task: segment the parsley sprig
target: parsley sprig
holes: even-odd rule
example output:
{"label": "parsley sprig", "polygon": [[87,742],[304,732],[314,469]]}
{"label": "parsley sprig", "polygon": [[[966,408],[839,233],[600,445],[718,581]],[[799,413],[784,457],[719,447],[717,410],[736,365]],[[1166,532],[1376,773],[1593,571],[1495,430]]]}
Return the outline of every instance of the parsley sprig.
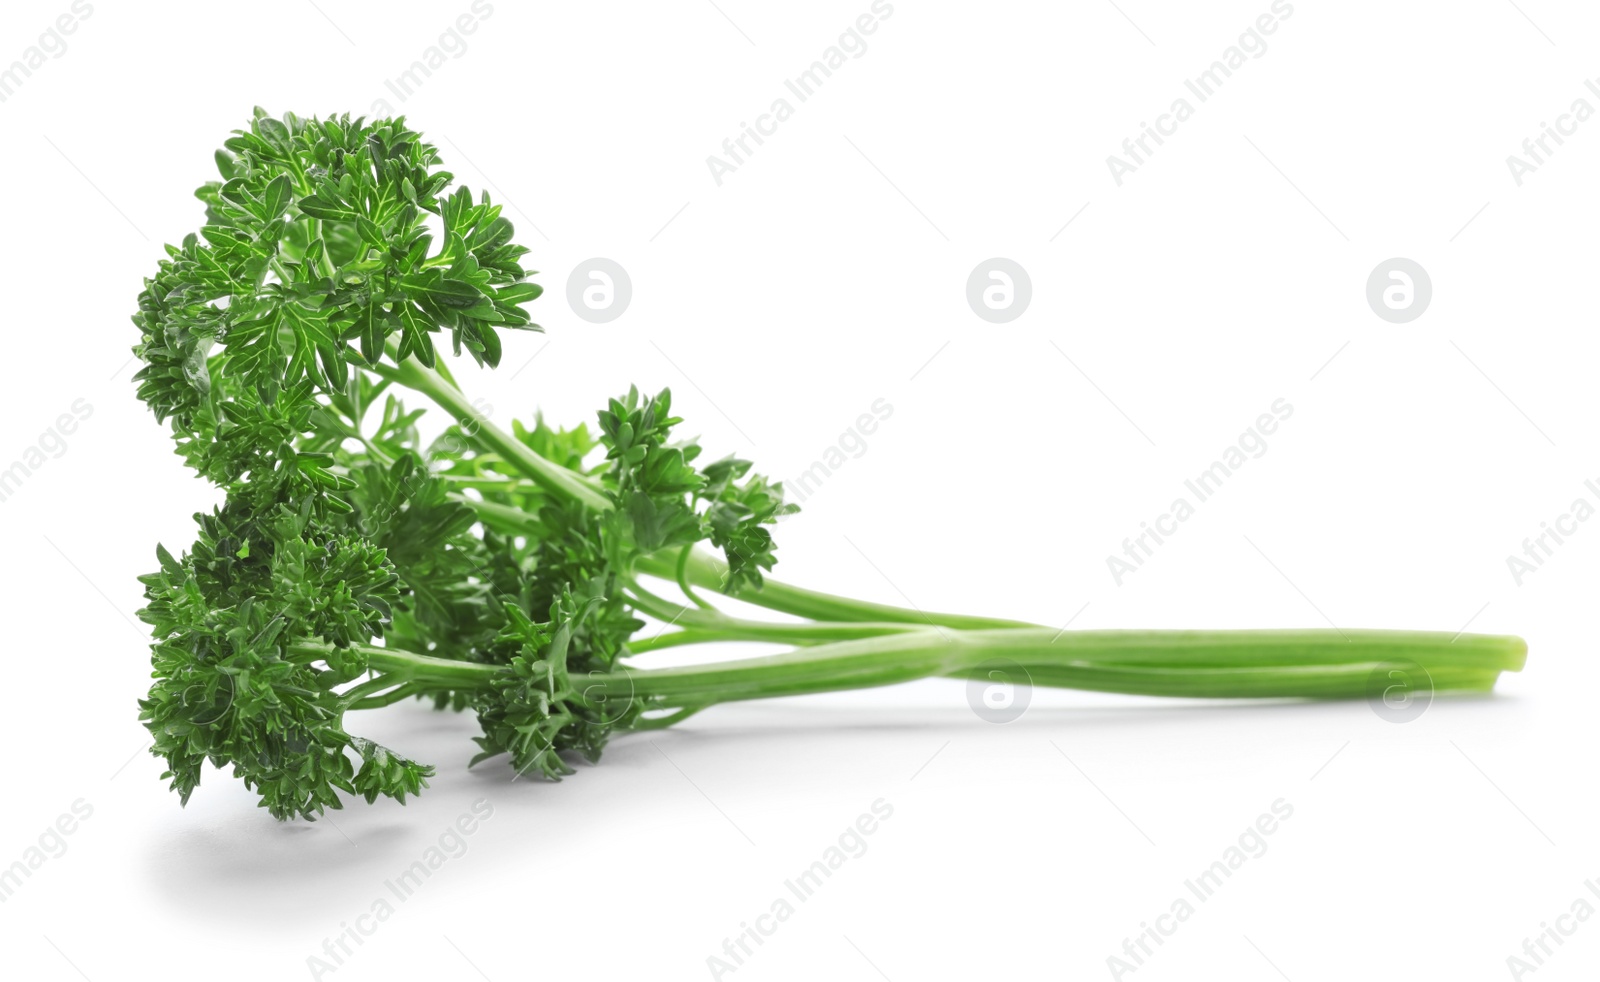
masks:
{"label": "parsley sprig", "polygon": [[[154,683],[139,708],[173,787],[186,802],[210,764],[233,771],[276,818],[313,818],[353,795],[404,801],[424,788],[433,768],[349,731],[351,714],[415,698],[478,716],[478,761],[505,755],[517,772],[561,778],[577,757],[596,761],[613,733],[671,725],[716,702],[879,685],[936,675],[983,679],[996,657],[1021,665],[1035,684],[1160,695],[1339,697],[1369,695],[1374,673],[1393,663],[1423,668],[1435,688],[1488,691],[1501,671],[1521,668],[1525,645],[1516,637],[1368,631],[1067,633],[1004,619],[927,612],[841,597],[773,581],[775,522],[796,509],[742,458],[707,459],[697,442],[677,437],[670,392],[611,398],[590,427],[555,428],[538,417],[503,430],[478,415],[437,352],[439,343],[490,368],[500,363],[504,331],[537,330],[524,307],[540,295],[500,206],[453,183],[435,148],[400,120],[276,118],[260,110],[215,156],[219,177],[198,189],[206,224],[172,247],[138,298],[139,397],[170,427],[180,457],[226,494],[222,505],[196,516],[195,540],[180,556],[158,546],[158,569],[143,577]],[[666,669],[637,669],[631,659],[673,645],[757,640],[793,646],[779,655]],[[792,616],[783,622],[732,617],[706,596],[719,593]],[[438,438],[423,440],[415,396],[452,419]],[[641,638],[647,616],[671,628]]]}

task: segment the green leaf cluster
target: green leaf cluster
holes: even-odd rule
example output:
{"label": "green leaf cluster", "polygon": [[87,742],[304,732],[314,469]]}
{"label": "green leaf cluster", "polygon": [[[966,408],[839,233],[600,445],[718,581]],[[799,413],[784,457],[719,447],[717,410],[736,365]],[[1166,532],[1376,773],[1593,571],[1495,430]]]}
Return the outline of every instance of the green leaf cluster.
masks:
{"label": "green leaf cluster", "polygon": [[[179,553],[157,546],[158,569],[142,577],[151,636],[152,687],[138,707],[172,787],[186,803],[210,767],[230,770],[277,819],[313,818],[355,796],[404,802],[424,788],[433,768],[352,731],[356,713],[414,700],[476,715],[478,762],[504,757],[516,773],[556,780],[598,757],[617,732],[670,726],[715,703],[878,685],[936,676],[992,683],[996,659],[1033,683],[1160,696],[1367,698],[1395,664],[1412,666],[1436,688],[1488,692],[1501,672],[1522,667],[1521,639],[1452,633],[1369,631],[1066,632],[1029,623],[870,603],[773,581],[773,524],[796,509],[741,457],[706,458],[697,440],[680,437],[669,391],[611,398],[590,425],[558,429],[537,414],[502,431],[463,394],[438,348],[447,332],[452,352],[492,368],[501,360],[502,329],[537,330],[523,306],[538,297],[510,224],[487,196],[455,188],[435,149],[399,119],[273,117],[260,110],[216,155],[219,178],[199,188],[205,224],[172,247],[137,299],[138,394],[170,428],[178,457],[223,492],[222,504],[197,516],[193,543]],[[670,646],[731,641],[794,645],[771,656],[643,670],[633,659]],[[698,591],[718,590],[787,619],[743,619],[721,610]],[[434,427],[413,395],[443,410],[449,423]],[[644,637],[646,616],[666,626]],[[646,583],[681,591],[668,600]]]}
{"label": "green leaf cluster", "polygon": [[[784,512],[780,493],[731,458],[697,471],[698,445],[671,442],[670,394],[614,400],[600,415],[600,430],[551,428],[541,417],[486,438],[487,421],[465,412],[429,442],[399,392],[408,385],[449,408],[464,400],[434,346],[446,330],[453,350],[492,368],[501,358],[501,328],[537,329],[522,306],[538,297],[500,207],[451,184],[433,146],[395,120],[275,118],[259,111],[216,155],[221,178],[199,188],[206,224],[172,248],[138,298],[138,394],[171,429],[180,457],[227,494],[223,506],[197,517],[197,541],[179,556],[159,548],[160,569],[144,578],[155,682],[140,709],[175,790],[187,801],[208,763],[231,769],[276,817],[312,817],[350,794],[403,800],[421,787],[432,770],[346,730],[348,713],[411,697],[478,714],[480,758],[508,753],[514,768],[554,778],[570,771],[562,755],[597,758],[611,732],[638,719],[643,701],[585,691],[581,679],[617,669],[642,621],[626,593],[637,563],[649,553],[708,540],[730,557],[729,590],[753,587],[774,561],[766,524]],[[591,492],[582,500],[528,479],[529,459]]]}

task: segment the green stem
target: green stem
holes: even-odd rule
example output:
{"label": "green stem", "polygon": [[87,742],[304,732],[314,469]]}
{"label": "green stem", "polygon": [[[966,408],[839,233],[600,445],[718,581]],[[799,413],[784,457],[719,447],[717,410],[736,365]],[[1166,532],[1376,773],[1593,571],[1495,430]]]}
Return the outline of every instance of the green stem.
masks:
{"label": "green stem", "polygon": [[495,502],[482,500],[457,492],[449,492],[448,497],[452,500],[472,508],[484,524],[501,532],[512,534],[535,534],[539,530],[535,517],[516,507]]}
{"label": "green stem", "polygon": [[628,653],[637,654],[690,644],[738,642],[761,642],[810,645],[929,630],[906,624],[862,622],[845,623],[815,622],[783,624],[733,619],[725,619],[714,628],[691,627],[627,642]]}
{"label": "green stem", "polygon": [[[418,681],[471,689],[487,686],[502,670],[497,666],[451,659],[359,643],[350,645],[350,650],[366,657],[370,671],[390,676],[395,681]],[[304,641],[289,645],[288,652],[290,659],[299,662],[326,660],[335,654],[334,646],[325,642]]]}
{"label": "green stem", "polygon": [[349,708],[355,710],[363,710],[381,708],[431,691],[429,687],[417,682],[408,682],[382,694],[367,697],[350,703]]}
{"label": "green stem", "polygon": [[[694,632],[701,641],[765,641],[804,644],[865,638],[928,629],[915,625],[891,622],[813,622],[785,623],[749,620],[730,617],[712,608],[698,608],[684,604],[676,604],[652,594],[635,583],[628,583],[627,600],[636,610],[669,625],[679,625],[686,629],[679,634]],[[629,649],[638,653],[641,649],[630,641]]]}
{"label": "green stem", "polygon": [[693,587],[687,576],[687,566],[693,551],[693,544],[688,544],[681,549],[675,570],[675,579],[680,589],[696,606],[709,611],[716,611],[715,607],[703,599]]}
{"label": "green stem", "polygon": [[879,637],[929,630],[904,624],[863,622],[847,623],[816,622],[785,624],[725,618],[713,628],[690,627],[684,630],[661,635],[658,641],[627,642],[629,651],[636,654],[656,649],[691,643],[734,642],[764,642],[805,645]]}
{"label": "green stem", "polygon": [[878,686],[934,676],[981,677],[1000,659],[1020,665],[1037,684],[1148,694],[1217,697],[1293,696],[1339,698],[1368,695],[1374,674],[1386,666],[1425,671],[1435,688],[1487,690],[1501,671],[1516,671],[1523,665],[1526,644],[1518,637],[1420,632],[1311,630],[1289,631],[1184,631],[1058,632],[1008,629],[964,632],[915,631],[804,648],[768,657],[676,668],[618,672],[591,677],[590,684],[612,695],[632,694],[682,706]]}
{"label": "green stem", "polygon": [[[1426,669],[1439,687],[1490,688],[1499,671],[1520,669],[1526,648],[1521,639],[1475,635],[1366,631],[1055,632],[1025,622],[900,608],[809,590],[768,578],[760,590],[744,592],[738,599],[779,612],[830,623],[788,625],[741,621],[703,610],[679,612],[692,640],[773,640],[811,645],[768,658],[644,672],[620,670],[609,675],[618,693],[633,692],[681,706],[887,684],[934,675],[974,676],[991,659],[1006,658],[1020,665],[1041,684],[1170,695],[1241,696],[1284,695],[1339,697],[1365,694],[1373,670],[1388,662],[1411,663]],[[543,488],[598,512],[611,511],[611,500],[591,480],[549,461],[479,416],[448,377],[409,358],[396,367],[374,366],[379,375],[427,395],[461,424],[477,442]],[[727,567],[710,555],[674,551],[637,560],[638,571],[685,586],[721,589]],[[393,652],[373,656],[373,667],[384,667],[379,658],[395,659],[391,671],[466,672],[458,681],[483,685],[490,667]],[[459,496],[489,524],[530,533],[538,530],[536,521],[515,508]],[[643,612],[674,619],[664,602],[646,595],[632,597]],[[641,644],[639,651],[685,643],[683,635]],[[927,625],[940,631],[906,630]]]}
{"label": "green stem", "polygon": [[[467,488],[485,491],[509,492],[515,490],[520,483],[517,479],[484,477],[472,477],[442,473],[434,475],[441,481],[457,488]],[[483,461],[481,456],[479,462]]]}
{"label": "green stem", "polygon": [[[1057,667],[1033,666],[1024,679],[1030,685],[1129,694],[1189,698],[1353,698],[1378,696],[1390,685],[1402,682],[1385,676],[1381,663],[1294,667],[1182,669],[1174,668],[1128,668],[1091,665]],[[1468,691],[1489,692],[1499,676],[1498,670],[1437,666],[1424,678],[1407,675],[1402,687],[1411,691]],[[995,680],[989,669],[950,672],[952,678]],[[1019,680],[1009,675],[1002,676],[1014,683]]]}
{"label": "green stem", "polygon": [[689,629],[669,632],[638,640],[631,640],[626,644],[630,653],[639,654],[678,646],[727,640],[721,633]]}
{"label": "green stem", "polygon": [[[736,599],[779,612],[818,620],[895,622],[913,625],[945,627],[966,630],[1025,628],[1041,629],[1040,625],[1019,621],[910,609],[858,600],[798,587],[767,577],[761,589],[737,594]],[[721,590],[726,570],[725,562],[696,551],[689,558],[685,572],[690,583],[703,588]],[[641,571],[668,581],[677,579],[677,556],[654,555],[637,560],[637,568]]]}
{"label": "green stem", "polygon": [[381,362],[370,367],[377,374],[426,395],[456,420],[471,439],[497,454],[545,490],[579,502],[589,509],[600,512],[612,510],[611,502],[604,493],[580,475],[547,460],[479,414],[462,392],[438,372],[423,365],[409,356],[396,367]]}
{"label": "green stem", "polygon": [[[737,594],[736,599],[767,609],[820,621],[893,623],[913,627],[937,626],[957,629],[1042,628],[1026,622],[907,609],[848,598],[796,587],[767,576],[761,589]],[[685,561],[677,549],[637,559],[636,567],[639,571],[669,582],[679,582],[679,562],[683,559],[683,577],[691,584],[705,589],[720,590],[727,565],[723,561],[693,550]],[[481,500],[457,493],[450,497],[474,509],[487,525],[512,534],[535,534],[539,529],[536,518],[513,506]]]}
{"label": "green stem", "polygon": [[[1312,630],[1274,631],[1142,631],[1052,632],[1046,629],[1022,630],[944,631],[903,630],[805,647],[766,657],[654,670],[620,669],[586,678],[589,694],[641,699],[654,708],[698,709],[723,702],[872,687],[937,676],[982,680],[1001,670],[1010,682],[1147,695],[1217,698],[1345,698],[1370,696],[1388,687],[1391,670],[1404,672],[1408,689],[1489,691],[1502,671],[1520,670],[1527,645],[1517,637],[1423,632]],[[372,670],[399,688],[357,700],[352,708],[369,708],[432,689],[484,689],[504,668],[367,645],[353,645]],[[289,647],[291,659],[324,660],[334,652],[326,643],[303,642]],[[869,625],[832,625],[860,631]]]}
{"label": "green stem", "polygon": [[634,730],[649,730],[662,729],[676,724],[699,712],[706,707],[702,706],[688,706],[661,717],[644,717],[637,720],[629,727]]}
{"label": "green stem", "polygon": [[374,694],[398,684],[394,678],[380,673],[342,693],[343,697],[347,703],[352,705]]}

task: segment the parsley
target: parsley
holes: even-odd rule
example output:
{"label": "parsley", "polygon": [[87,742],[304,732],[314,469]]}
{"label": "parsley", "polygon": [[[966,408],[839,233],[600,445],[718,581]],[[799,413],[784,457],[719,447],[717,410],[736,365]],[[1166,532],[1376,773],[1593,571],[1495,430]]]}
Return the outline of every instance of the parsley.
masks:
{"label": "parsley", "polygon": [[[734,456],[708,461],[697,443],[677,437],[670,393],[626,392],[599,411],[596,427],[554,428],[539,417],[505,431],[480,418],[437,354],[440,343],[490,368],[500,363],[504,332],[537,330],[524,307],[540,295],[498,204],[452,185],[435,149],[401,120],[275,118],[261,110],[215,156],[220,178],[200,187],[206,224],[168,252],[138,299],[139,396],[170,428],[184,463],[225,491],[224,504],[196,516],[196,540],[178,557],[162,546],[144,583],[154,682],[140,709],[172,786],[186,802],[209,764],[230,768],[276,818],[313,818],[350,795],[403,801],[422,790],[434,769],[349,731],[350,714],[417,697],[478,716],[480,760],[506,755],[517,772],[563,777],[575,756],[596,761],[613,732],[665,727],[717,702],[877,685],[936,675],[983,679],[990,659],[1012,659],[1038,684],[1160,695],[1346,697],[1367,695],[1374,672],[1393,662],[1423,666],[1437,688],[1489,690],[1501,671],[1521,668],[1525,647],[1519,638],[1395,632],[1061,632],[1019,622],[903,609],[794,587],[767,577],[776,562],[772,525],[793,510],[780,488]],[[653,670],[629,668],[629,657],[675,645],[733,640],[787,642],[794,649],[776,656]],[[783,622],[733,618],[706,599],[711,590],[799,618]],[[421,439],[410,398],[421,395],[455,421],[435,441]],[[668,633],[640,638],[645,616],[673,625]]]}

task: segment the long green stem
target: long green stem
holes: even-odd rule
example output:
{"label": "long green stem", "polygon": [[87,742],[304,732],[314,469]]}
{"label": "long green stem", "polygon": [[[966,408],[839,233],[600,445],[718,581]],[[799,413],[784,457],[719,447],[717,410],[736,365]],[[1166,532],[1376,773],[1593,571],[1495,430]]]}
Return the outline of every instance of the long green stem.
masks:
{"label": "long green stem", "polygon": [[[1501,671],[1518,671],[1524,663],[1526,644],[1516,637],[1419,632],[1312,630],[1290,631],[1130,631],[1065,633],[1036,630],[939,631],[920,629],[799,648],[773,656],[675,668],[616,671],[588,676],[584,685],[589,694],[642,699],[656,708],[697,708],[722,702],[871,687],[937,676],[982,679],[1003,668],[1014,683],[1018,665],[1032,684],[1150,695],[1226,698],[1296,697],[1347,698],[1372,695],[1376,678],[1381,690],[1389,669],[1407,672],[1409,686],[1447,690],[1488,691]],[[417,692],[436,685],[472,689],[486,687],[502,668],[359,644],[371,667]],[[304,643],[290,648],[292,658],[324,658],[332,651],[326,644]],[[362,707],[387,704],[383,695],[361,699]]]}
{"label": "long green stem", "polygon": [[425,695],[430,691],[428,687],[415,682],[409,682],[400,685],[386,692],[352,701],[349,705],[350,709],[359,710],[381,708],[420,695]]}
{"label": "long green stem", "polygon": [[[737,599],[772,610],[817,620],[897,622],[914,625],[946,627],[967,630],[1003,628],[1040,628],[1040,625],[1019,621],[904,608],[848,598],[794,586],[768,577],[760,590],[739,594]],[[726,563],[696,551],[689,558],[685,572],[692,585],[713,590],[720,590],[726,570]],[[646,556],[636,564],[641,571],[662,579],[677,579],[677,555]]]}
{"label": "long green stem", "polygon": [[[1492,691],[1500,671],[1496,670],[1437,666],[1423,678],[1411,673],[1390,678],[1384,663],[1328,666],[1202,669],[1109,667],[1097,665],[1067,666],[1033,666],[1024,678],[1028,685],[1153,696],[1232,699],[1300,697],[1325,699],[1379,697],[1394,684],[1406,691]],[[952,678],[1020,681],[1008,674],[998,676],[984,669],[949,672]],[[1403,663],[1386,663],[1398,669]]]}
{"label": "long green stem", "polygon": [[[1028,628],[1039,629],[1039,625],[1018,621],[909,609],[857,600],[798,587],[767,577],[761,589],[739,594],[736,599],[771,610],[822,621],[895,623],[912,626],[934,626],[961,629]],[[485,523],[501,531],[514,533],[537,531],[536,519],[514,507],[453,493],[454,499],[474,509]],[[683,562],[683,575],[693,586],[720,591],[726,567],[723,561],[696,551]],[[644,557],[636,563],[639,571],[670,582],[677,582],[681,557],[677,549],[666,553]]]}
{"label": "long green stem", "polygon": [[[352,644],[349,649],[366,657],[371,671],[392,676],[398,681],[421,681],[457,685],[471,690],[484,686],[497,677],[501,669],[497,666],[451,659],[366,644]],[[287,649],[290,659],[300,662],[324,660],[334,654],[333,645],[323,642],[304,641],[293,644]]]}
{"label": "long green stem", "polygon": [[[1022,622],[883,605],[809,590],[768,578],[761,589],[739,595],[739,600],[811,620],[805,624],[779,624],[735,619],[708,608],[674,605],[631,583],[628,600],[638,611],[681,626],[684,630],[634,644],[635,652],[700,641],[741,640],[790,642],[803,646],[778,655],[706,665],[641,671],[623,669],[590,678],[589,690],[644,698],[658,708],[697,709],[717,702],[867,687],[933,676],[982,679],[997,658],[1019,665],[1034,684],[1143,694],[1216,697],[1294,696],[1333,698],[1367,695],[1375,673],[1387,665],[1421,668],[1436,689],[1490,689],[1500,671],[1520,669],[1526,649],[1520,638],[1417,632],[1314,630],[1290,631],[1142,631],[1060,632]],[[397,368],[375,367],[379,375],[427,395],[464,426],[474,440],[540,487],[602,513],[613,505],[591,480],[547,460],[479,415],[449,377],[407,358]],[[413,688],[445,684],[471,688],[486,686],[498,668],[380,648],[368,649],[369,664]],[[727,567],[710,555],[676,550],[638,560],[637,571],[688,588],[720,589]],[[539,531],[536,519],[516,508],[457,494],[487,524],[512,533]],[[386,698],[375,694],[358,700],[363,706]]]}
{"label": "long green stem", "polygon": [[[783,623],[733,618],[715,610],[667,601],[634,584],[629,584],[627,595],[630,605],[638,611],[670,625],[684,628],[678,633],[692,636],[698,641],[761,641],[802,644],[858,639],[922,629],[915,625],[893,622],[817,622]],[[635,653],[688,642],[687,638],[653,645],[629,641],[629,649]]]}
{"label": "long green stem", "polygon": [[690,629],[665,632],[649,637],[628,641],[628,650],[634,654],[642,654],[653,651],[686,645],[731,640],[718,632],[694,630]]}
{"label": "long green stem", "polygon": [[[474,438],[544,489],[573,499],[596,511],[610,511],[612,504],[598,488],[572,470],[551,463],[477,413],[460,389],[438,371],[425,367],[414,358],[406,358],[395,368],[382,363],[372,366],[376,374],[428,396],[472,434]],[[922,624],[961,629],[1037,627],[1023,622],[917,610],[861,601],[789,585],[768,577],[760,590],[742,594],[740,599],[768,609],[822,621]],[[663,579],[686,582],[706,589],[721,590],[726,565],[714,558],[691,550],[688,556],[677,554],[647,557],[639,562],[641,571]],[[473,508],[485,522],[505,532],[537,531],[534,519],[517,508],[457,493],[451,497]],[[795,640],[794,635],[779,633],[762,639]],[[855,634],[836,634],[831,637],[873,636],[882,630]]]}
{"label": "long green stem", "polygon": [[375,373],[428,396],[457,421],[472,439],[500,455],[542,488],[575,500],[595,511],[609,511],[612,506],[606,495],[581,476],[566,468],[550,462],[479,414],[461,391],[438,372],[423,365],[414,358],[406,358],[395,368],[382,363],[371,366]]}
{"label": "long green stem", "polygon": [[690,705],[868,687],[933,676],[980,677],[1000,659],[1018,664],[1039,684],[1150,694],[1219,697],[1299,696],[1337,698],[1367,695],[1374,675],[1386,666],[1426,673],[1435,688],[1488,689],[1499,672],[1520,670],[1527,650],[1521,638],[1447,633],[1325,630],[1180,632],[1140,631],[1066,633],[1020,629],[960,632],[915,631],[799,649],[774,656],[687,667],[614,673],[589,680],[607,693],[657,697],[666,704]]}

